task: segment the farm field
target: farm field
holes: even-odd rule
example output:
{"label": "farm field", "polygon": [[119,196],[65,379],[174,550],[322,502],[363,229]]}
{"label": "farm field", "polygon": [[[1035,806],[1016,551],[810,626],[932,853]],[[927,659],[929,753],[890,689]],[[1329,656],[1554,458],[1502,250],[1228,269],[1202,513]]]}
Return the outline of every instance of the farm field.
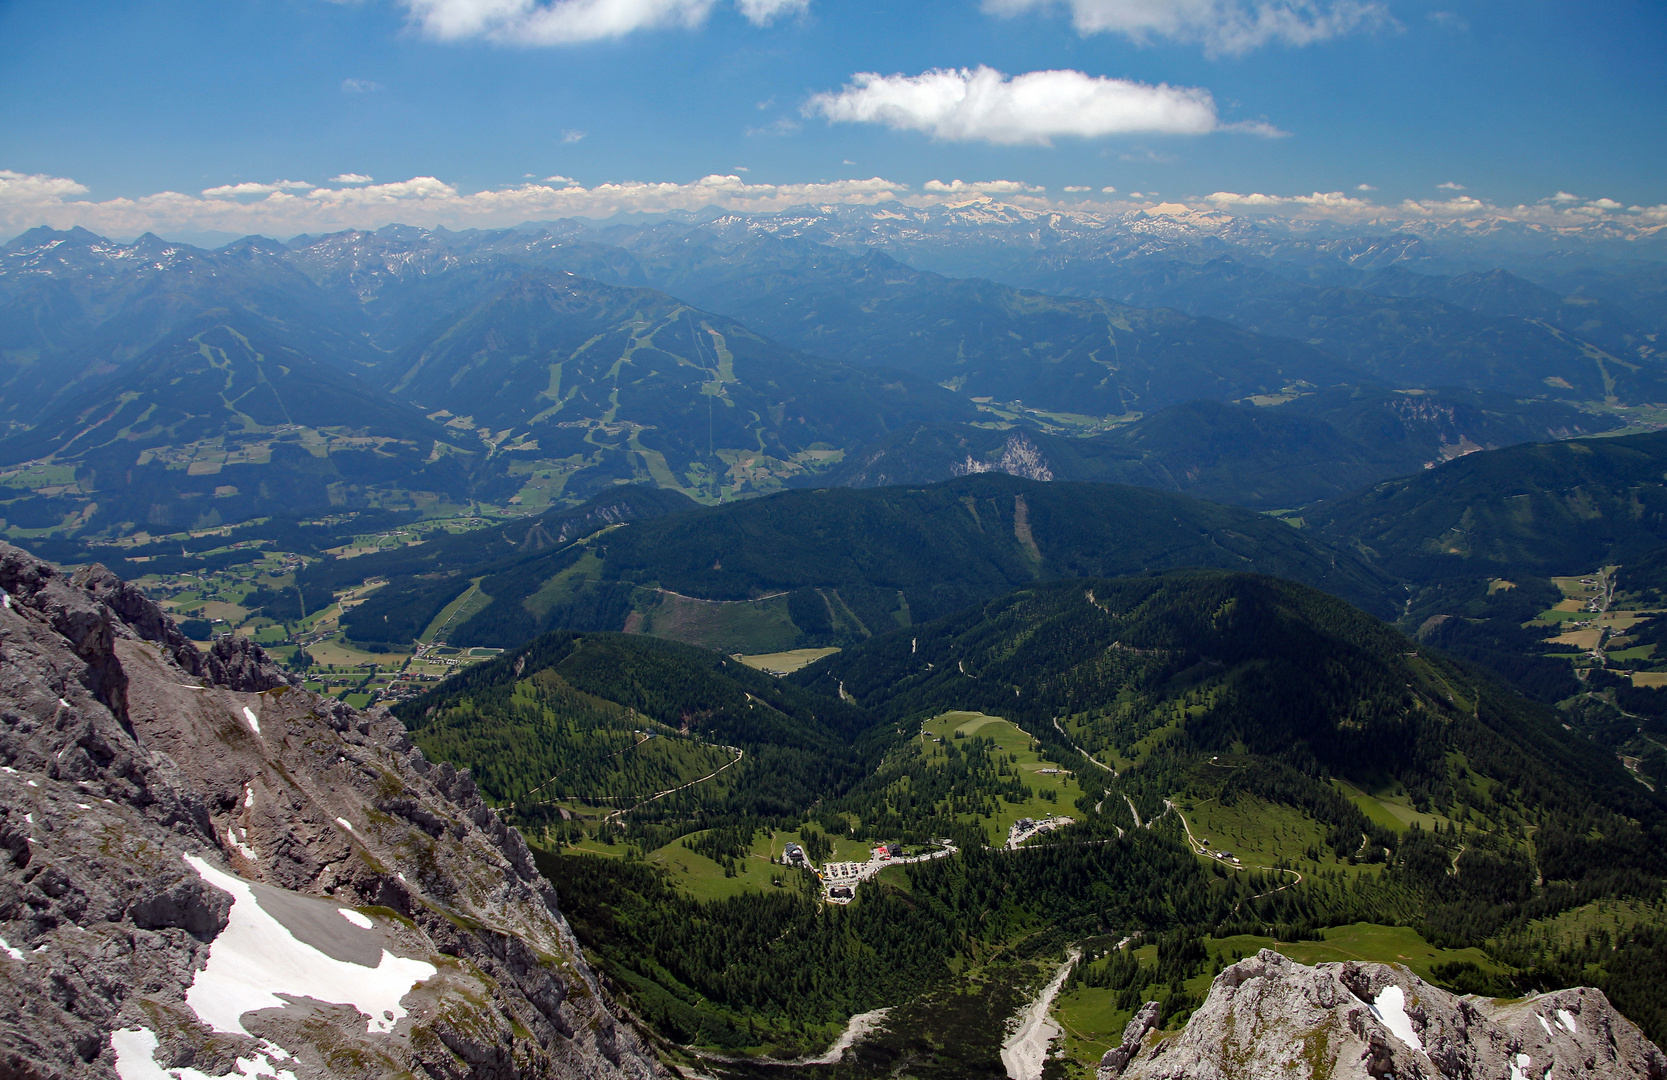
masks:
{"label": "farm field", "polygon": [[[443,655],[421,656],[411,647],[374,651],[346,639],[339,626],[342,613],[367,599],[386,583],[370,576],[324,597],[308,597],[299,615],[271,618],[260,606],[295,585],[296,572],[316,557],[279,549],[266,540],[242,541],[204,550],[201,543],[229,530],[210,530],[162,536],[142,533],[115,546],[119,549],[164,542],[194,543],[205,567],[184,572],[143,574],[134,583],[179,621],[189,637],[205,647],[213,636],[230,633],[252,638],[281,663],[306,672],[308,688],[342,698],[359,708],[424,689],[461,668],[496,655],[497,650],[442,650]],[[421,544],[437,530],[457,534],[491,526],[496,520],[472,512],[456,517],[432,520],[380,532],[343,535],[342,542],[327,551],[349,558],[395,547]],[[427,645],[448,620],[460,624],[487,602],[477,590],[469,590],[445,610],[421,640]]]}

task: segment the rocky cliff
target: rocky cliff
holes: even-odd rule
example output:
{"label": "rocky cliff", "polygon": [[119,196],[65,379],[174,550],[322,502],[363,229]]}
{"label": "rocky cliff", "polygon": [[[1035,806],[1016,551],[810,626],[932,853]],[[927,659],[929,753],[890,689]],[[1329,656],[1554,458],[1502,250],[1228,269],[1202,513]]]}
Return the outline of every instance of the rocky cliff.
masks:
{"label": "rocky cliff", "polygon": [[1612,1007],[1602,992],[1589,988],[1565,990],[1508,1003],[1447,993],[1396,965],[1348,962],[1305,967],[1267,949],[1218,974],[1204,1003],[1179,1034],[1164,1036],[1151,1031],[1158,1013],[1151,1005],[1132,1020],[1122,1045],[1108,1052],[1099,1071],[1102,1080],[1391,1080],[1667,1080],[1667,1057]]}
{"label": "rocky cliff", "polygon": [[632,1029],[614,1019],[523,839],[482,802],[467,774],[427,762],[390,715],[360,712],[294,687],[258,648],[234,638],[201,653],[138,591],[98,566],[69,576],[15,548],[0,548],[0,1079],[276,1077],[559,1078],[563,1080],[645,1080],[663,1073]]}

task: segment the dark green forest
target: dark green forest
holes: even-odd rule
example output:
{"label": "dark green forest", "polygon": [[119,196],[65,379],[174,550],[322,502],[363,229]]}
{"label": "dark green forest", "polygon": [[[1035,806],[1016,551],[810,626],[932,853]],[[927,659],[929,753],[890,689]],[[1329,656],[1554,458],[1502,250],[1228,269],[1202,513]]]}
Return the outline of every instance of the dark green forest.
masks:
{"label": "dark green forest", "polygon": [[[1146,577],[1044,583],[862,642],[783,680],[708,651],[634,635],[551,633],[463,674],[399,710],[425,751],[473,768],[482,791],[528,832],[575,928],[611,983],[669,1044],[792,1055],[816,1048],[847,1015],[929,996],[973,971],[1087,942],[1140,939],[1160,945],[1154,963],[1112,958],[1084,975],[1125,1005],[1160,999],[1169,1024],[1181,1023],[1202,998],[1180,985],[1220,961],[1198,941],[1244,933],[1301,941],[1356,922],[1411,926],[1438,948],[1487,948],[1508,974],[1443,968],[1448,986],[1522,991],[1563,981],[1594,982],[1658,1035],[1663,1015],[1647,923],[1626,930],[1625,947],[1602,954],[1525,946],[1551,920],[1618,897],[1657,898],[1667,880],[1667,821],[1661,801],[1547,707],[1315,589],[1257,575],[1196,571]],[[735,895],[702,900],[647,854],[669,844],[720,864],[726,877],[779,833],[796,836],[819,862],[838,842],[953,843],[957,855],[888,869],[846,906],[825,905],[810,874],[777,864]],[[952,709],[1004,716],[1031,734],[1036,752],[1074,766],[1077,822],[1013,852],[988,847],[983,823],[1000,807],[1034,794],[993,741],[976,735],[922,751],[920,721]],[[1204,805],[1284,807],[1312,826],[1314,840],[1265,870],[1195,855],[1182,816]],[[1436,825],[1389,827],[1345,795],[1342,783],[1395,792]],[[663,799],[647,796],[712,771],[738,752],[732,767]],[[1112,755],[1120,771],[1084,766],[1083,751]]]}

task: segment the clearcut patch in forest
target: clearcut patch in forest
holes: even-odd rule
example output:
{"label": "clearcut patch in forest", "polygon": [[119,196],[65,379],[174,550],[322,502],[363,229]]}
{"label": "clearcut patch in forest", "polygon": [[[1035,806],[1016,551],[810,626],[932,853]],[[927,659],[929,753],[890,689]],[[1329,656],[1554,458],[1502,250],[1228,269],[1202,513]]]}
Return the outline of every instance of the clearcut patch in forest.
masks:
{"label": "clearcut patch in forest", "polygon": [[750,667],[770,674],[785,675],[799,670],[825,657],[840,652],[838,647],[792,649],[780,652],[750,655],[738,655],[734,657]]}
{"label": "clearcut patch in forest", "polygon": [[792,649],[802,634],[789,615],[787,594],[781,593],[749,601],[717,601],[700,599],[660,589],[652,599],[630,614],[624,630],[713,649],[721,653],[750,655],[774,653]]}

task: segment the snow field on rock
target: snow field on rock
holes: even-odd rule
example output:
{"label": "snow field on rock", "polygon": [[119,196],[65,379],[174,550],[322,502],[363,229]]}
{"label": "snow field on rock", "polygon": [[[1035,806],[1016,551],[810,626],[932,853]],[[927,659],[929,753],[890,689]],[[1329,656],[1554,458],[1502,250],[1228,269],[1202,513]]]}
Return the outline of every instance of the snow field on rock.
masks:
{"label": "snow field on rock", "polygon": [[260,907],[248,883],[191,855],[184,858],[207,884],[231,894],[234,901],[227,926],[212,943],[207,966],[196,974],[185,1000],[203,1023],[216,1031],[249,1035],[240,1020],[245,1012],[286,1006],[279,994],[349,1005],[370,1016],[367,1031],[389,1032],[407,1012],[399,1002],[418,982],[434,976],[438,970],[427,962],[399,957],[383,949],[378,967],[370,968],[337,959],[294,937],[284,925]]}

